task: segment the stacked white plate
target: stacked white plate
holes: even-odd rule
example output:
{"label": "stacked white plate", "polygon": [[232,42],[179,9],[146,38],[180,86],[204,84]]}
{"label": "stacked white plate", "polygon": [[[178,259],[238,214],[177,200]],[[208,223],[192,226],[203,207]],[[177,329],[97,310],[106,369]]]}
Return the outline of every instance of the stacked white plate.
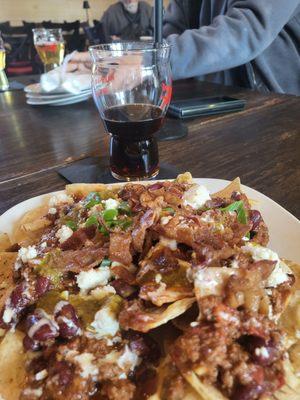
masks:
{"label": "stacked white plate", "polygon": [[27,104],[34,105],[40,105],[61,106],[73,104],[85,101],[91,97],[92,93],[91,89],[82,90],[79,94],[75,94],[63,92],[55,91],[51,92],[47,92],[43,91],[40,84],[36,83],[37,84],[32,84],[25,87],[24,90],[25,91],[27,100],[26,99]]}

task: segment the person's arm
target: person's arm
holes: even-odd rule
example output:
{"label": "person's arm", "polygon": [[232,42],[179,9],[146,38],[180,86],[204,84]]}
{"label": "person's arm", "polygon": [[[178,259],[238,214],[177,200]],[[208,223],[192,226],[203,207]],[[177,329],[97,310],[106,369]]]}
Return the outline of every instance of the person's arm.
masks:
{"label": "person's arm", "polygon": [[[111,25],[110,10],[110,6],[104,13],[102,17],[100,22],[101,22],[103,28],[103,32],[105,39],[106,42],[110,42],[111,40],[111,34],[112,36],[110,25]],[[115,33],[114,31],[113,35]]]}
{"label": "person's arm", "polygon": [[182,79],[216,72],[232,68],[246,63],[255,58],[270,45],[291,17],[299,4],[299,0],[285,0],[283,5],[282,0],[236,0],[224,15],[217,16],[211,25],[202,27],[198,29],[188,30],[181,34],[170,35],[166,40],[172,45],[171,56],[173,79]]}
{"label": "person's arm", "polygon": [[172,34],[180,34],[184,32],[188,27],[188,21],[187,16],[185,12],[182,0],[171,0],[164,14],[163,29],[163,37],[167,37]]}

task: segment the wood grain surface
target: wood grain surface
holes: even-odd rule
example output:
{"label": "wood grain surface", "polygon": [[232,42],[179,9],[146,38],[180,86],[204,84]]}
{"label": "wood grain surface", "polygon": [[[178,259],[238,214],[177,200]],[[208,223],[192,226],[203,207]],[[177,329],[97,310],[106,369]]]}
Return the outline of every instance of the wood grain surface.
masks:
{"label": "wood grain surface", "polygon": [[[300,97],[272,94],[263,94],[238,88],[233,88],[190,80],[177,82],[174,86],[174,98],[223,95],[228,95],[247,100],[247,106],[243,112],[198,118],[186,122],[190,132],[187,137],[176,141],[160,142],[159,147],[161,160],[172,164],[182,171],[190,170],[195,177],[204,177],[228,179],[240,176],[243,183],[262,192],[276,201],[300,219]],[[102,163],[108,163],[108,139],[92,100],[78,104],[62,107],[54,107],[44,106],[34,107],[27,105],[23,91],[0,92],[0,213],[21,201],[36,195],[63,188],[65,181],[55,172],[58,168],[89,156],[98,156]]]}

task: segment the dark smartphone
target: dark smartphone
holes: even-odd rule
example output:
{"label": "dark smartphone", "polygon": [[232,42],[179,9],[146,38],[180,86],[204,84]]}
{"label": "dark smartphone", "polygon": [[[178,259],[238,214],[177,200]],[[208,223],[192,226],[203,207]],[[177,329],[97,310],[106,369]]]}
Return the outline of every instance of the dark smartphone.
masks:
{"label": "dark smartphone", "polygon": [[175,100],[171,102],[168,111],[169,114],[175,117],[183,119],[188,118],[200,116],[218,114],[222,113],[240,111],[245,107],[246,101],[225,96],[217,96],[215,97],[198,98],[179,100]]}

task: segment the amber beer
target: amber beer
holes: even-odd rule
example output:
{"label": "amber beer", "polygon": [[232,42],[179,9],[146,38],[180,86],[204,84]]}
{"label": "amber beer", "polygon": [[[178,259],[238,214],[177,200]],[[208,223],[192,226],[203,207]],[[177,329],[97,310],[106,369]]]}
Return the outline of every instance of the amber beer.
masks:
{"label": "amber beer", "polygon": [[5,51],[4,49],[0,49],[0,91],[4,91],[8,89],[9,87],[9,83],[5,73],[5,69],[6,57]]}
{"label": "amber beer", "polygon": [[6,55],[5,50],[1,50],[0,48],[0,71],[5,69],[6,61]]}
{"label": "amber beer", "polygon": [[43,42],[41,43],[36,43],[35,46],[38,54],[41,60],[45,66],[46,70],[49,70],[54,68],[62,64],[64,56],[65,46],[63,42]]}

